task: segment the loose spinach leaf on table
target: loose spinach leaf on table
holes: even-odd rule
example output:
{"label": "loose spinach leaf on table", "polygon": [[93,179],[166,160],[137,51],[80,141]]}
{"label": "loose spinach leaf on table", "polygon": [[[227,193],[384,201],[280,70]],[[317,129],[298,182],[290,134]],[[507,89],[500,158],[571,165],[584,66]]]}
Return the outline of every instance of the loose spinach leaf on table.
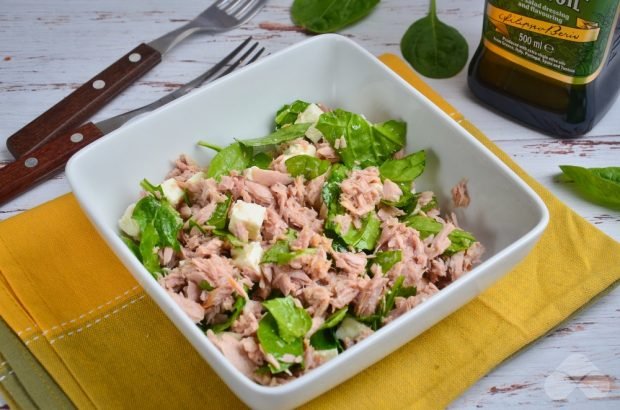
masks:
{"label": "loose spinach leaf on table", "polygon": [[426,155],[424,149],[415,153],[410,154],[400,159],[387,159],[379,168],[381,177],[385,179],[389,179],[393,182],[398,183],[409,183],[416,179],[424,171],[426,160]]}
{"label": "loose spinach leaf on table", "polygon": [[238,142],[232,144],[223,149],[215,146],[207,142],[201,141],[197,145],[216,150],[217,154],[212,159],[205,174],[205,178],[219,178],[220,176],[229,174],[232,170],[241,171],[250,166],[252,159],[252,148]]}
{"label": "loose spinach leaf on table", "polygon": [[292,103],[284,106],[277,112],[275,118],[276,130],[284,126],[285,125],[294,124],[297,119],[299,114],[305,111],[310,104],[310,103],[301,100],[297,100]]}
{"label": "loose spinach leaf on table", "polygon": [[[316,127],[336,150],[347,167],[356,167],[379,166],[396,152],[404,147],[405,142],[406,128],[395,121],[379,124],[378,127],[371,124],[362,116],[345,110],[338,109],[321,115]],[[335,144],[339,138],[341,143]]]}
{"label": "loose spinach leaf on table", "polygon": [[379,0],[295,0],[292,6],[291,11],[292,18],[295,24],[315,33],[323,33],[334,32],[354,23],[369,14],[372,10],[379,2]]}
{"label": "loose spinach leaf on table", "polygon": [[322,160],[316,157],[307,155],[296,155],[284,161],[288,172],[294,177],[302,175],[307,180],[313,179],[325,173],[330,168],[330,161]]}
{"label": "loose spinach leaf on table", "polygon": [[573,181],[586,198],[602,205],[616,209],[620,208],[620,167],[592,168],[585,168],[577,166],[563,165],[560,167],[566,179]]}
{"label": "loose spinach leaf on table", "polygon": [[264,137],[240,141],[245,147],[259,147],[271,145],[275,145],[290,141],[304,136],[305,133],[312,124],[308,123],[304,123],[300,124],[295,124],[283,127]]}
{"label": "loose spinach leaf on table", "polygon": [[467,62],[468,56],[468,46],[466,41],[458,31],[440,21],[437,16],[435,0],[431,0],[429,14],[425,17],[413,23],[408,29],[401,40],[401,51],[405,59],[419,72],[423,75],[432,78],[450,78],[460,72]]}

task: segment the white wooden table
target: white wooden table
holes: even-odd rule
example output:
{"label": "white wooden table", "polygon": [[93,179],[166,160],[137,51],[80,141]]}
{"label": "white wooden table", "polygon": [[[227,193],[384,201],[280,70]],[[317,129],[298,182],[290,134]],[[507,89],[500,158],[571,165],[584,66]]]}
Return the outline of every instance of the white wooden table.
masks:
{"label": "white wooden table", "polygon": [[[110,0],[97,2],[85,0],[0,0],[0,142],[140,42],[149,41],[185,22],[206,7],[211,1],[193,0],[174,2],[166,0]],[[473,386],[452,404],[452,408],[561,407],[620,408],[620,289],[616,288],[587,307],[552,332],[502,364]],[[517,124],[489,110],[473,98],[466,85],[466,74],[465,70],[452,79],[427,81],[529,173],[580,214],[616,240],[620,240],[620,214],[584,201],[567,188],[554,182],[560,164],[574,164],[589,167],[620,165],[620,99],[590,135],[574,140],[555,140]],[[240,29],[216,36],[196,35],[167,54],[163,62],[93,118],[102,119],[150,102],[197,75],[222,57],[240,40],[251,34],[272,53],[308,37],[292,26],[289,15],[290,0],[271,0],[258,16]],[[428,6],[428,0],[384,0],[366,20],[342,32],[376,55],[386,52],[399,53],[399,42],[408,25],[425,14]],[[459,29],[469,43],[471,56],[480,40],[483,0],[437,0],[440,18]],[[584,366],[590,362],[600,370],[598,378],[585,380],[594,390],[575,389],[568,397],[545,384],[558,366],[571,361]],[[62,173],[13,201],[0,206],[0,220],[8,218],[69,191],[66,179]],[[0,165],[13,159],[2,142],[0,146]]]}

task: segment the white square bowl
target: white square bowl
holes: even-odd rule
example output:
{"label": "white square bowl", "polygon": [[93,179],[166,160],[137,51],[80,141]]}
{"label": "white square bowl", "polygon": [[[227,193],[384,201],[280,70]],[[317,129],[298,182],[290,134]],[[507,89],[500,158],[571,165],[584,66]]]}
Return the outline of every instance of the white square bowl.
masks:
{"label": "white square bowl", "polygon": [[[310,39],[264,59],[193,92],[127,125],[85,148],[72,158],[67,167],[67,176],[79,203],[100,234],[137,280],[200,354],[238,397],[251,407],[261,409],[282,409],[297,406],[332,388],[395,350],[462,306],[500,278],[524,258],[539,238],[548,222],[548,212],[541,199],[503,163],[448,116],[369,53],[350,40],[337,35],[324,35]],[[161,181],[170,169],[172,161],[184,152],[205,166],[213,155],[208,150],[197,147],[196,142],[202,138],[222,146],[239,139],[263,136],[271,131],[274,114],[281,106],[297,99],[323,103],[327,106],[362,113],[375,122],[391,119],[405,120],[408,125],[407,148],[409,152],[425,149],[428,155],[427,168],[416,183],[419,188],[434,190],[441,204],[449,204],[450,190],[461,178],[468,178],[472,202],[468,208],[457,212],[461,225],[475,235],[486,248],[484,260],[479,266],[420,305],[339,356],[296,380],[282,386],[267,387],[256,384],[234,368],[202,332],[168,296],[119,238],[117,222],[127,205],[137,199],[140,180]]]}

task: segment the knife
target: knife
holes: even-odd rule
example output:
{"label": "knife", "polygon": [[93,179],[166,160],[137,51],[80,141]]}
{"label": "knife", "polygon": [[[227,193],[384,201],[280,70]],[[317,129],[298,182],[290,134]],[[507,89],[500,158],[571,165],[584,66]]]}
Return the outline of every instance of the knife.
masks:
{"label": "knife", "polygon": [[233,71],[242,64],[247,65],[255,61],[264,51],[263,47],[252,56],[251,55],[259,44],[255,43],[243,55],[222,72],[219,72],[251,41],[251,36],[217,64],[207,71],[174,91],[155,101],[145,106],[110,118],[96,123],[89,122],[79,127],[64,133],[59,134],[26,155],[0,169],[0,204],[4,203],[55,173],[61,170],[72,155],[90,143],[115,130],[136,116],[153,110],[188,93],[208,80],[210,81],[224,76]]}
{"label": "knife", "polygon": [[146,44],[142,43],[74,91],[58,103],[9,137],[6,142],[9,151],[16,159],[38,147],[46,141],[83,123],[113,98],[160,62],[166,52],[193,33],[200,31],[222,32],[233,29],[246,22],[256,14],[264,4],[265,0],[218,0],[188,23]]}

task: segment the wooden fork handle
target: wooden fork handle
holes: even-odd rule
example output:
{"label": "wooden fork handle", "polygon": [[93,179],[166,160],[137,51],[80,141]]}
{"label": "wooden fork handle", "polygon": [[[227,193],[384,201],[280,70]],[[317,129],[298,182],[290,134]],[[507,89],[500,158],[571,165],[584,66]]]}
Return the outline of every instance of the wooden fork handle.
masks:
{"label": "wooden fork handle", "polygon": [[160,52],[146,44],[142,43],[52,107],[7,139],[7,148],[15,158],[19,158],[39,146],[46,141],[65,131],[71,130],[84,122],[113,98],[161,61],[161,56]]}
{"label": "wooden fork handle", "polygon": [[104,135],[102,131],[90,122],[78,128],[55,137],[47,142],[47,143],[0,169],[0,204],[6,202],[62,169],[71,156],[85,146]]}

